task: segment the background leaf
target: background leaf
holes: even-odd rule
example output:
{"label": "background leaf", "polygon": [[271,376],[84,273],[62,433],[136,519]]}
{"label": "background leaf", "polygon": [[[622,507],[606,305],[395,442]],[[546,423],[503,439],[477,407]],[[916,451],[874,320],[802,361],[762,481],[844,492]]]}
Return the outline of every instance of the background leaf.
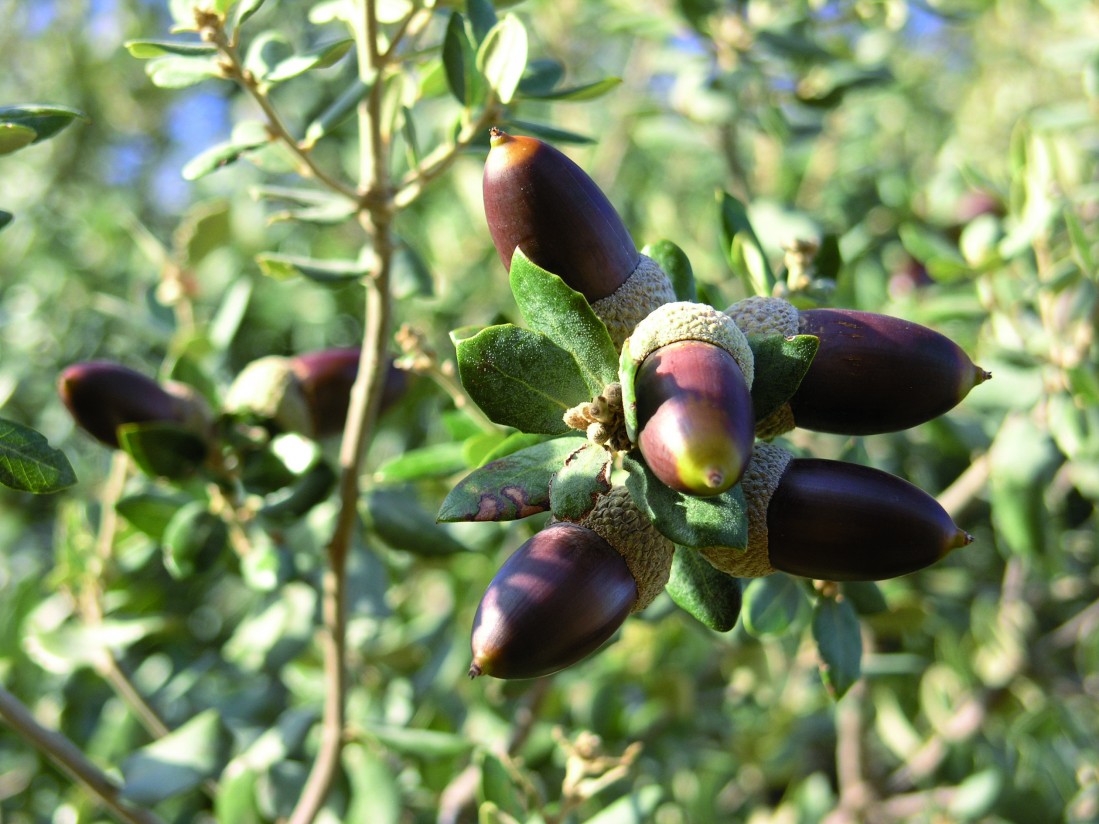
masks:
{"label": "background leaf", "polygon": [[754,636],[762,638],[782,634],[790,630],[807,610],[808,602],[802,584],[791,576],[778,573],[766,577],[753,579],[747,587],[744,596],[744,624],[747,631]]}
{"label": "background leaf", "polygon": [[821,596],[814,607],[812,622],[812,631],[821,659],[821,676],[830,693],[837,699],[843,696],[861,675],[862,640],[859,620],[854,608],[846,599],[840,600]]}
{"label": "background leaf", "polygon": [[698,552],[692,548],[677,546],[666,591],[676,604],[709,628],[719,632],[727,632],[735,626],[739,618],[742,604],[742,582],[737,578],[717,570]]}
{"label": "background leaf", "polygon": [[135,752],[122,765],[124,783],[121,794],[124,799],[148,806],[196,788],[205,780],[217,776],[226,761],[231,743],[231,735],[222,723],[219,712],[211,708],[199,714],[166,736]]}
{"label": "background leaf", "polygon": [[0,417],[0,483],[12,489],[39,494],[53,493],[74,485],[77,478],[71,465],[63,453],[49,445],[44,436],[34,430]]}

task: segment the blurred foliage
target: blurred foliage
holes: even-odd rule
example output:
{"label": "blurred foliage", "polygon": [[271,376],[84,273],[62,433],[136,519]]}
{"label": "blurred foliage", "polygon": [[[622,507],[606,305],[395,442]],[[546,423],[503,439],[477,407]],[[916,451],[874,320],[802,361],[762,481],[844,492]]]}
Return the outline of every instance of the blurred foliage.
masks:
{"label": "blurred foliage", "polygon": [[[540,682],[467,682],[468,632],[478,596],[501,562],[541,522],[434,524],[434,513],[456,482],[498,449],[506,434],[454,405],[451,328],[520,320],[485,226],[479,193],[484,133],[396,214],[395,313],[426,373],[383,417],[368,458],[363,535],[348,559],[349,728],[341,773],[319,821],[799,821],[1093,821],[1099,818],[1099,551],[1095,507],[1099,494],[1099,226],[1096,149],[1099,132],[1099,18],[1092,3],[976,0],[816,2],[681,0],[677,3],[441,2],[385,88],[398,182],[456,134],[488,77],[516,130],[581,141],[565,148],[611,196],[640,245],[669,238],[685,250],[704,298],[719,307],[751,292],[750,278],[768,268],[781,284],[809,282],[799,298],[902,315],[947,333],[995,376],[948,416],[905,433],[851,439],[795,431],[793,448],[888,469],[933,492],[976,541],[930,570],[874,586],[840,588],[862,621],[862,679],[837,703],[822,684],[813,634],[852,620],[850,607],[824,607],[807,583],[780,576],[747,584],[741,623],[716,634],[662,597],[594,658]],[[295,161],[265,134],[257,103],[197,60],[132,42],[165,40],[183,1],[8,2],[2,3],[0,105],[51,104],[87,115],[41,143],[13,125],[0,164],[0,416],[41,433],[69,457],[80,483],[51,497],[0,489],[0,677],[5,687],[167,821],[271,822],[289,813],[312,760],[324,690],[316,613],[336,501],[324,496],[303,518],[264,514],[263,528],[207,517],[227,510],[209,487],[147,478],[74,428],[55,392],[56,375],[72,362],[102,357],[191,384],[216,404],[244,365],[262,356],[357,344],[363,332],[358,275],[370,267],[346,201],[295,173]],[[353,181],[360,160],[353,110],[363,95],[339,18],[345,3],[268,1],[241,25],[247,63],[320,166]],[[6,822],[100,822],[107,813],[22,739],[0,735],[0,809]],[[317,464],[315,454],[292,437],[259,452],[249,496],[276,507]],[[722,191],[745,203],[761,258],[735,257]],[[379,2],[389,32],[407,6]],[[496,49],[475,52],[499,14]]]}

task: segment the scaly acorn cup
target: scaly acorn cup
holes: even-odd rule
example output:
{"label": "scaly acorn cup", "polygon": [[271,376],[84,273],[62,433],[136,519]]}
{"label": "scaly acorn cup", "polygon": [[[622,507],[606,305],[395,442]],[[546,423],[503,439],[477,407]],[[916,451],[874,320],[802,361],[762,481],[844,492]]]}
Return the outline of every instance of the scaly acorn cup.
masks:
{"label": "scaly acorn cup", "polygon": [[754,361],[746,339],[729,317],[705,304],[678,302],[659,307],[639,324],[624,346],[623,361],[635,370],[633,375],[621,375],[627,428],[648,466],[661,482],[682,493],[698,496],[718,495],[737,483],[749,461],[754,437],[754,417],[750,391],[754,375]]}
{"label": "scaly acorn cup", "polygon": [[[227,394],[224,407],[230,414],[246,414],[267,422],[278,431],[299,433],[312,438],[320,438],[338,434],[343,431],[352,386],[357,376],[360,350],[356,347],[321,350],[290,357],[273,355],[261,358],[248,364],[237,376]],[[387,366],[380,410],[386,409],[404,392],[408,375],[390,360]]]}
{"label": "scaly acorn cup", "polygon": [[177,423],[208,440],[211,415],[206,403],[189,387],[173,382],[160,383],[153,379],[120,364],[107,361],[91,361],[71,365],[64,369],[58,379],[58,394],[76,423],[99,441],[113,448],[119,448],[117,430],[120,425],[135,423]]}
{"label": "scaly acorn cup", "polygon": [[934,498],[907,481],[880,470],[842,461],[793,458],[786,450],[771,444],[759,443],[742,483],[748,509],[749,535],[747,550],[711,546],[699,550],[717,569],[738,577],[759,577],[779,571],[810,578],[837,581],[881,580],[896,577],[930,566],[952,550],[969,544],[973,538],[958,527]]}
{"label": "scaly acorn cup", "polygon": [[864,435],[900,431],[934,419],[957,405],[973,387],[990,378],[990,373],[976,366],[959,346],[945,336],[926,327],[891,316],[848,309],[812,309],[799,311],[781,298],[754,298],[741,301],[726,310],[746,335],[777,333],[815,335],[820,341],[816,356],[789,404],[760,424],[757,435],[769,438],[795,427],[846,435]]}
{"label": "scaly acorn cup", "polygon": [[676,300],[672,284],[660,266],[649,257],[641,255],[617,211],[592,179],[576,164],[557,149],[536,138],[510,135],[493,127],[483,178],[483,201],[490,233],[505,268],[510,268],[514,251],[519,247],[530,261],[562,278],[572,288],[583,294],[606,325],[617,347],[639,321],[659,305]]}
{"label": "scaly acorn cup", "polygon": [[471,640],[472,662],[468,676],[489,675],[500,678],[533,678],[559,671],[589,655],[612,636],[630,614],[646,607],[664,587],[669,577],[674,546],[657,531],[631,501],[625,487],[614,487],[580,523],[553,521],[519,548],[502,566],[483,595],[474,620]]}

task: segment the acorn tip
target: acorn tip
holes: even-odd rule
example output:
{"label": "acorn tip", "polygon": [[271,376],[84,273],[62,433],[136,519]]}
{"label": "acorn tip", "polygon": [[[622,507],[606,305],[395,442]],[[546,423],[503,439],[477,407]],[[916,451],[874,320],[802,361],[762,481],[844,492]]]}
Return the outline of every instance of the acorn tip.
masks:
{"label": "acorn tip", "polygon": [[474,661],[471,665],[468,671],[468,677],[472,680],[483,674],[483,671],[479,665]]}
{"label": "acorn tip", "polygon": [[510,135],[498,127],[493,126],[489,129],[490,147],[496,147],[512,139]]}

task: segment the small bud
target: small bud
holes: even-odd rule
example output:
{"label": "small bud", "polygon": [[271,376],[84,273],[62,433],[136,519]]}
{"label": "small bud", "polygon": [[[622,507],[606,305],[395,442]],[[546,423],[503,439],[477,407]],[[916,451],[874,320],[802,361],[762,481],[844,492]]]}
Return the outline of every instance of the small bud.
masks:
{"label": "small bud", "polygon": [[116,428],[125,424],[163,422],[177,423],[205,436],[205,428],[209,420],[208,410],[201,398],[181,384],[161,384],[151,378],[119,364],[106,361],[93,361],[70,365],[60,374],[57,392],[78,425],[102,443],[114,448],[120,447]]}
{"label": "small bud", "polygon": [[810,578],[837,581],[882,580],[910,573],[935,563],[952,550],[969,544],[973,538],[958,527],[934,498],[907,481],[880,470],[841,461],[793,458],[784,450],[771,444],[758,444],[743,483],[749,514],[748,550],[714,547],[702,548],[703,555],[718,569],[739,577],[757,577],[777,570]]}
{"label": "small bud", "polygon": [[723,349],[707,342],[691,340],[668,344],[648,355],[637,372],[635,384],[639,433],[638,445],[644,459],[657,478],[670,487],[686,494],[704,496],[720,494],[734,485],[741,477],[750,457],[754,438],[754,418],[750,393],[742,372],[730,354]]}

